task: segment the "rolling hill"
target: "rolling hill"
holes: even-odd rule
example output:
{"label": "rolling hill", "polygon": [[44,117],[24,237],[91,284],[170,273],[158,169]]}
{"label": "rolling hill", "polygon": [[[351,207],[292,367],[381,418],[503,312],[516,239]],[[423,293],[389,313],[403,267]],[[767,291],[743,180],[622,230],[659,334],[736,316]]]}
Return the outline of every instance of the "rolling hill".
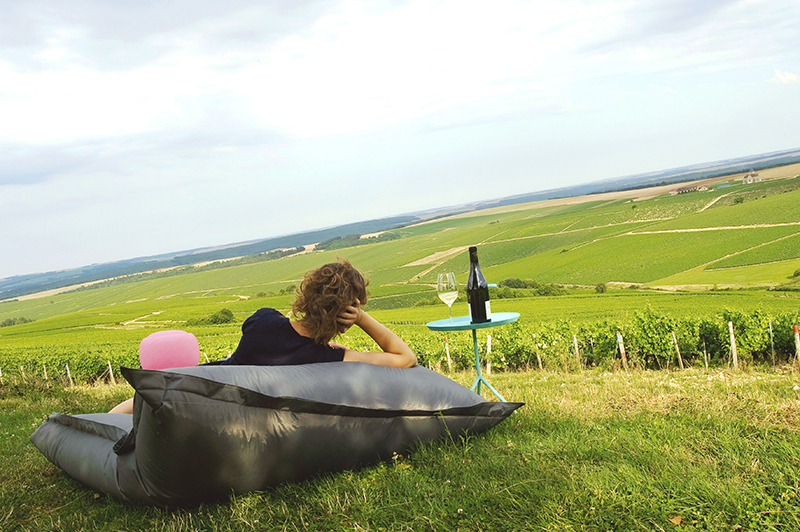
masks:
{"label": "rolling hill", "polygon": [[[428,220],[452,216],[460,213],[470,216],[474,213],[484,213],[488,210],[508,207],[526,209],[532,204],[541,205],[543,201],[558,199],[578,203],[586,202],[585,195],[594,195],[596,199],[615,191],[627,191],[626,198],[640,198],[671,188],[677,183],[695,180],[709,180],[746,171],[751,168],[762,169],[781,167],[800,162],[800,150],[787,150],[708,163],[588,183],[583,185],[549,190],[510,197],[493,199],[400,216],[362,222],[308,232],[288,235],[260,240],[178,252],[164,255],[136,258],[104,264],[95,264],[76,269],[16,276],[0,279],[0,300],[12,299],[29,294],[154,270],[176,268],[187,265],[266,253],[276,250],[307,246],[331,239],[368,234],[404,227]],[[643,188],[652,191],[642,195]]]}
{"label": "rolling hill", "polygon": [[[652,198],[653,190],[590,196],[577,200],[535,202],[470,212],[390,230],[398,238],[341,249],[307,252],[259,262],[190,266],[163,272],[133,275],[62,294],[0,303],[0,321],[14,318],[39,319],[111,305],[136,307],[133,315],[163,311],[168,302],[184,301],[185,305],[205,300],[240,301],[272,295],[286,299],[307,270],[344,256],[370,276],[373,301],[385,308],[407,306],[430,295],[437,272],[454,271],[462,284],[466,279],[468,245],[478,245],[483,272],[492,282],[516,278],[592,288],[598,284],[675,290],[748,287],[797,288],[795,273],[800,264],[800,177],[777,178],[746,186],[739,179],[719,180],[707,190],[674,195],[664,192]],[[798,168],[786,166],[784,174],[792,175]]]}

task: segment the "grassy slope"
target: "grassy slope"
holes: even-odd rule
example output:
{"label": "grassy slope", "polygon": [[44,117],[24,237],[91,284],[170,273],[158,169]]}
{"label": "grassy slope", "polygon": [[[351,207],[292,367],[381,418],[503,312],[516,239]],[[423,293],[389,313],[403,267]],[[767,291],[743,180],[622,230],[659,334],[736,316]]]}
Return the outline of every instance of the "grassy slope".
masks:
{"label": "grassy slope", "polygon": [[776,263],[772,263],[722,269],[713,269],[707,270],[700,268],[688,270],[684,272],[653,281],[650,285],[665,287],[681,287],[710,288],[716,286],[720,288],[747,286],[772,286],[778,283],[794,284],[797,289],[797,280],[791,276],[800,266],[800,258]]}
{"label": "grassy slope", "polygon": [[[519,412],[485,435],[427,445],[409,455],[354,472],[346,472],[250,494],[194,509],[167,511],[125,504],[83,487],[52,465],[26,440],[34,428],[52,411],[79,413],[106,409],[130,393],[124,386],[48,388],[33,384],[23,388],[0,387],[0,502],[0,529],[13,531],[82,530],[345,530],[442,531],[467,530],[795,530],[800,528],[800,449],[797,430],[800,413],[800,382],[796,374],[706,372],[693,370],[679,373],[658,372],[615,374],[587,371],[578,374],[518,373],[493,376],[493,383],[507,397],[527,403]],[[472,374],[452,374],[453,379],[468,385]]]}
{"label": "grassy slope", "polygon": [[[775,226],[685,233],[687,229],[785,222],[800,221],[800,190],[784,191],[799,184],[797,179],[758,184],[759,189],[736,186],[707,192],[658,197],[641,201],[592,201],[571,205],[526,205],[462,215],[402,229],[403,239],[340,250],[306,254],[279,260],[147,280],[41,298],[0,304],[0,319],[23,317],[38,320],[36,324],[0,329],[0,339],[35,330],[98,325],[118,326],[132,320],[162,326],[209,314],[224,306],[232,309],[238,320],[259,306],[270,305],[287,308],[289,296],[255,297],[260,293],[276,293],[299,283],[304,271],[340,256],[346,257],[372,277],[371,292],[378,307],[384,306],[393,299],[411,304],[405,293],[431,293],[436,273],[455,270],[462,284],[466,279],[467,259],[464,251],[420,264],[409,265],[434,254],[479,244],[482,267],[490,282],[514,277],[593,286],[599,282],[646,283],[660,286],[694,284],[774,285],[787,282],[800,263],[791,246],[799,226]],[[729,264],[736,256],[747,262],[770,261],[778,257],[784,262],[743,268],[703,269]],[[736,194],[754,196],[742,204],[723,204]],[[697,212],[721,196],[711,208]],[[767,196],[771,189],[780,193]]]}
{"label": "grassy slope", "polygon": [[738,254],[715,262],[710,268],[714,269],[723,268],[736,267],[782,261],[788,261],[797,259],[800,254],[800,232],[781,239],[760,245],[747,251]]}

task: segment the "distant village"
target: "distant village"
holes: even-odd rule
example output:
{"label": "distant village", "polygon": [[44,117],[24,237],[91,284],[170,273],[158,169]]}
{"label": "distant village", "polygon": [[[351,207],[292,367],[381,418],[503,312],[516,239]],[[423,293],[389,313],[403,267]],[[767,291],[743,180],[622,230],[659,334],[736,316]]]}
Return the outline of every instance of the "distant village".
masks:
{"label": "distant village", "polygon": [[[697,191],[706,191],[710,188],[707,185],[701,184],[699,185],[683,187],[670,191],[670,195],[674,196],[680,194]],[[745,185],[762,182],[758,173],[751,169],[749,173],[743,176],[742,180],[742,184]],[[724,187],[728,185],[720,185]]]}

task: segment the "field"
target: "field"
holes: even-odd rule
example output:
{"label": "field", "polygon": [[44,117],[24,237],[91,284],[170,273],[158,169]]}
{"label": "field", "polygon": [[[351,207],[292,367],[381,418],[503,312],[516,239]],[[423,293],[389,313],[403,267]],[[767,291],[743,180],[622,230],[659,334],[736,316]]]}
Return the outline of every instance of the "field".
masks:
{"label": "field", "polygon": [[[521,312],[519,327],[495,333],[513,351],[494,361],[497,367],[520,368],[539,355],[547,366],[562,367],[572,335],[576,335],[586,365],[613,366],[616,346],[609,338],[620,328],[642,367],[655,367],[674,362],[665,359],[671,331],[643,331],[642,314],[672,322],[686,357],[696,365],[703,351],[712,349],[711,358],[723,362],[730,352],[722,338],[729,320],[743,333],[752,326],[761,340],[744,347],[746,362],[769,360],[775,343],[779,361],[795,355],[790,330],[798,310],[800,251],[800,178],[774,172],[776,179],[743,186],[737,179],[717,180],[709,190],[673,195],[646,190],[511,206],[458,215],[396,230],[402,238],[332,251],[313,252],[275,260],[222,268],[191,268],[186,272],[158,272],[102,283],[76,291],[0,303],[0,321],[23,318],[32,322],[0,328],[0,369],[10,378],[46,372],[64,380],[67,366],[80,379],[94,379],[125,365],[136,365],[138,342],[151,331],[170,327],[189,330],[197,336],[208,360],[225,357],[237,345],[240,323],[255,310],[266,305],[288,311],[293,289],[308,269],[341,256],[347,258],[371,277],[369,311],[402,331],[429,367],[441,367],[444,355],[444,335],[426,330],[424,323],[443,316],[443,306],[436,302],[433,286],[437,272],[454,271],[462,285],[466,279],[466,246],[478,244],[482,268],[490,283],[516,278],[568,286],[568,295],[555,297],[533,297],[521,291],[512,299],[495,299],[495,309]],[[468,336],[450,338],[458,368],[470,365]],[[191,325],[225,307],[234,314],[234,322],[218,325]],[[343,339],[356,347],[367,347],[366,340],[357,335]],[[654,334],[663,345],[654,351],[644,336]],[[551,339],[543,349],[531,340],[533,334]],[[769,324],[781,324],[777,338],[767,338]],[[455,313],[466,313],[463,297],[454,306]],[[598,283],[610,288],[605,294],[594,293]]]}
{"label": "field", "polygon": [[[774,330],[773,342],[779,364],[794,356],[795,347],[790,325],[799,321],[798,300],[794,294],[720,291],[712,294],[660,292],[643,293],[637,290],[617,290],[604,294],[589,293],[566,296],[499,299],[492,304],[496,312],[516,311],[523,315],[517,324],[489,331],[493,336],[492,362],[495,369],[523,369],[535,364],[539,357],[545,368],[574,370],[573,334],[579,345],[583,365],[611,368],[618,359],[615,331],[623,331],[629,359],[641,367],[658,368],[676,363],[671,334],[676,332],[684,362],[699,367],[704,365],[703,350],[707,351],[711,364],[729,364],[728,321],[734,321],[738,335],[739,358],[743,364],[771,363],[770,321]],[[108,365],[118,377],[120,366],[137,367],[139,342],[157,328],[180,328],[193,333],[199,340],[203,360],[216,360],[226,357],[236,348],[240,335],[240,323],[253,311],[252,300],[223,301],[198,309],[193,301],[172,300],[157,314],[147,313],[147,302],[138,302],[41,320],[8,328],[2,343],[2,374],[7,382],[23,382],[26,378],[47,375],[49,380],[67,385],[70,377],[84,382],[109,381]],[[409,343],[425,366],[441,370],[446,365],[445,334],[428,330],[424,324],[447,316],[445,305],[438,304],[374,311],[373,315],[393,328]],[[456,333],[447,338],[454,368],[467,369],[473,364],[472,343],[469,333]],[[229,324],[188,326],[181,316],[199,317],[220,306],[232,310],[235,320]],[[358,330],[340,337],[341,342],[358,350],[375,348],[370,339]],[[288,295],[257,301],[257,305],[288,309]],[[454,304],[455,314],[466,314],[466,304],[461,300]],[[486,331],[479,332],[480,352],[485,353]]]}
{"label": "field", "polygon": [[[498,374],[493,382],[504,395],[527,403],[519,412],[485,435],[424,446],[409,455],[357,471],[331,475],[188,510],[161,510],[125,504],[88,490],[52,466],[26,440],[33,429],[52,411],[73,413],[106,409],[129,393],[127,386],[46,387],[41,383],[3,390],[0,399],[0,453],[0,529],[18,531],[70,530],[350,530],[354,531],[627,530],[796,530],[800,525],[800,448],[797,429],[800,412],[800,380],[795,373],[707,371],[610,373],[588,370],[579,374],[541,372]],[[469,383],[472,373],[452,374],[457,381]]]}
{"label": "field", "polygon": [[[0,322],[18,323],[0,328],[0,424],[3,458],[0,465],[0,530],[130,529],[307,530],[669,530],[677,525],[684,530],[780,530],[797,529],[799,380],[793,371],[796,354],[792,326],[800,321],[800,182],[793,167],[769,172],[771,179],[749,186],[734,178],[715,180],[709,190],[673,195],[645,190],[517,205],[461,214],[395,230],[400,239],[229,267],[209,266],[133,276],[75,290],[0,302]],[[369,312],[405,337],[425,365],[467,384],[473,379],[471,338],[467,332],[447,337],[454,373],[447,368],[444,333],[429,332],[424,323],[448,316],[433,288],[437,273],[451,271],[465,284],[469,246],[477,244],[482,268],[490,282],[518,279],[562,285],[566,294],[541,296],[524,289],[493,289],[492,310],[520,312],[519,323],[491,330],[493,353],[487,357],[485,330],[479,336],[483,358],[492,359],[492,382],[507,398],[528,403],[520,413],[485,436],[428,446],[393,463],[280,488],[189,511],[166,512],[127,506],[86,490],[53,467],[26,441],[31,432],[52,411],[76,413],[106,410],[132,392],[119,378],[119,366],[137,366],[139,341],[156,330],[184,329],[197,335],[203,355],[211,361],[225,357],[237,346],[242,321],[261,306],[287,310],[304,271],[345,256],[371,278]],[[734,326],[742,371],[733,371],[728,323]],[[370,339],[355,331],[339,340],[354,348],[370,348]],[[631,369],[621,373],[616,331],[624,337]],[[213,324],[206,319],[223,308],[232,311],[233,322]],[[463,293],[453,307],[454,315],[467,314]],[[679,373],[675,340],[688,369]]]}

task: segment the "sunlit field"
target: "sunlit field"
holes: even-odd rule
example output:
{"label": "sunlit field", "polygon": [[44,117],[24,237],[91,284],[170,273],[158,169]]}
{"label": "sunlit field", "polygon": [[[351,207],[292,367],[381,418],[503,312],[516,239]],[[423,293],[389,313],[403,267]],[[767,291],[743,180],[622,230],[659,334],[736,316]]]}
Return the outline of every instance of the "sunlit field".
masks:
{"label": "sunlit field", "polygon": [[[629,372],[585,371],[574,373],[529,371],[496,374],[492,383],[509,399],[527,403],[518,413],[484,435],[425,445],[408,455],[358,471],[339,473],[191,509],[162,510],[127,504],[87,489],[50,464],[26,439],[50,412],[81,413],[107,409],[131,393],[127,385],[62,387],[37,381],[18,386],[0,385],[0,429],[3,433],[0,466],[0,529],[32,531],[53,530],[440,530],[790,530],[800,527],[798,418],[800,414],[800,377],[793,372],[704,370]],[[450,376],[468,385],[474,373],[462,372]]]}

